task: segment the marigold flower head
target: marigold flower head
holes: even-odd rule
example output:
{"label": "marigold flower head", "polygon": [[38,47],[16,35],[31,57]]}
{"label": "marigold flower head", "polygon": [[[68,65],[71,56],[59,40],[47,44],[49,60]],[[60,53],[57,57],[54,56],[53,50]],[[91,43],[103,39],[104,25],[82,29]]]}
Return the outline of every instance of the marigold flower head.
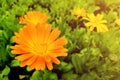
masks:
{"label": "marigold flower head", "polygon": [[75,8],[72,12],[72,14],[77,16],[77,18],[81,17],[85,17],[86,16],[86,12],[83,8],[79,9],[81,8]]}
{"label": "marigold flower head", "polygon": [[103,15],[102,14],[98,14],[95,16],[92,12],[91,14],[87,14],[87,17],[85,18],[84,19],[88,21],[87,23],[86,21],[85,26],[89,27],[92,32],[96,27],[97,32],[104,32],[108,31],[108,29],[106,25],[104,24],[108,22],[105,20],[101,20],[103,19]]}
{"label": "marigold flower head", "polygon": [[12,50],[11,52],[12,54],[16,54],[19,55],[14,58],[21,61],[20,66],[21,67],[23,67],[27,65],[30,66],[31,71],[33,69],[40,70],[44,70],[46,66],[47,66],[50,71],[51,69],[52,71],[53,67],[52,63],[59,64],[60,64],[60,62],[58,58],[56,57],[63,56],[67,56],[67,49],[63,46],[67,44],[67,42],[64,36],[59,38],[58,38],[60,34],[60,32],[57,28],[53,30],[51,29],[51,25],[47,24],[41,24],[43,25],[37,24],[36,26],[30,25],[24,26],[26,27],[21,28],[20,32],[16,32],[14,38],[14,42],[16,42],[16,45],[15,46],[11,46]]}
{"label": "marigold flower head", "polygon": [[37,25],[38,23],[43,24],[47,22],[48,18],[45,14],[38,11],[29,11],[31,12],[27,12],[27,14],[19,18],[19,22],[21,23],[30,24]]}
{"label": "marigold flower head", "polygon": [[120,18],[118,19],[117,20],[116,18],[115,23],[120,26]]}

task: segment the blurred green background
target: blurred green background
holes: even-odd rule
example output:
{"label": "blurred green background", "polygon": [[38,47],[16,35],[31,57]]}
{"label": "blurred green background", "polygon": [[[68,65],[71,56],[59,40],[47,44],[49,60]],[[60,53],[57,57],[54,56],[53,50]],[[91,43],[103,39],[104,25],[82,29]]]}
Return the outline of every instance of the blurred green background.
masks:
{"label": "blurred green background", "polygon": [[[120,19],[120,0],[0,0],[0,80],[120,80]],[[28,67],[21,68],[19,65],[20,61],[14,60],[15,55],[11,54],[10,50],[11,52],[10,46],[15,44],[13,41],[14,32],[18,32],[21,27],[22,29],[23,25],[19,23],[18,18],[21,16],[25,15],[28,11],[39,11],[45,13],[49,18],[49,23],[52,24],[53,28],[58,27],[61,32],[61,35],[65,35],[67,39],[68,43],[65,47],[68,49],[68,56],[66,57],[60,57],[61,64],[59,65],[54,65],[54,69],[51,71],[47,70],[47,69],[43,71],[36,71],[34,70],[30,71]],[[77,15],[72,14],[73,10],[77,8],[83,9],[88,13],[92,13],[96,15],[98,14],[102,14],[104,15],[103,19],[107,20],[106,26],[108,27],[108,31],[103,33],[103,32],[98,33],[96,30],[90,31],[86,26],[85,28],[85,23],[86,21],[80,17],[78,18],[76,17]],[[118,22],[115,21],[118,20]]]}

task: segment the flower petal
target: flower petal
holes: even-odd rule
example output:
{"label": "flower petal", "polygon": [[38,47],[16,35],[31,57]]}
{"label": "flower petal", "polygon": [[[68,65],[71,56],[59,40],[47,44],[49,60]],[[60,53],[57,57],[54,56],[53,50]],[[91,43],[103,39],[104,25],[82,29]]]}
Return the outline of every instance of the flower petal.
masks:
{"label": "flower petal", "polygon": [[37,61],[36,70],[44,70],[45,68],[45,62],[44,58],[39,56],[38,60]]}
{"label": "flower petal", "polygon": [[53,42],[54,43],[49,44],[48,49],[49,50],[50,50],[56,47],[57,46],[62,46],[66,44],[67,44],[67,42],[64,36],[60,38]]}
{"label": "flower petal", "polygon": [[57,37],[58,39],[59,34],[60,36],[60,32],[57,28],[53,30],[50,35],[48,41],[49,44],[55,40]]}
{"label": "flower petal", "polygon": [[21,60],[21,61],[31,58],[33,55],[30,53],[25,53],[27,54],[23,54],[15,57],[15,59]]}
{"label": "flower petal", "polygon": [[53,68],[52,62],[46,62],[47,66],[49,70],[52,70]]}
{"label": "flower petal", "polygon": [[52,57],[52,62],[54,62],[56,64],[60,64],[59,58],[58,60],[56,57]]}

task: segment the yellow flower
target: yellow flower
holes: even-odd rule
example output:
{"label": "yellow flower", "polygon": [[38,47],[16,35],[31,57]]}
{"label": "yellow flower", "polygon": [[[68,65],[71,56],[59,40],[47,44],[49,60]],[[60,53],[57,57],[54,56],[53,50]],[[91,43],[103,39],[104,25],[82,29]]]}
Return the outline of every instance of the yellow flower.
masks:
{"label": "yellow flower", "polygon": [[108,22],[105,20],[103,20],[103,15],[101,14],[97,14],[96,16],[92,13],[93,14],[88,14],[86,18],[83,19],[86,19],[88,22],[85,23],[85,26],[90,28],[90,29],[92,32],[95,28],[97,31],[98,32],[104,32],[108,31],[108,29],[106,25],[104,24]]}
{"label": "yellow flower", "polygon": [[19,22],[21,23],[30,24],[37,25],[38,23],[43,24],[47,22],[48,18],[45,14],[37,11],[31,11],[29,12],[25,15],[19,18]]}
{"label": "yellow flower", "polygon": [[77,8],[75,8],[72,12],[72,14],[77,16],[77,18],[81,17],[85,17],[86,15],[86,11],[82,8],[83,9]]}
{"label": "yellow flower", "polygon": [[27,65],[30,66],[30,69],[42,70],[46,69],[45,68],[46,65],[50,71],[51,69],[52,71],[53,67],[52,63],[59,64],[60,64],[60,62],[57,57],[62,56],[67,56],[67,49],[63,46],[67,44],[67,42],[64,36],[59,38],[58,38],[60,34],[60,32],[57,28],[53,30],[51,29],[51,25],[47,24],[37,24],[36,26],[30,25],[28,25],[20,29],[20,32],[16,32],[14,37],[14,41],[16,44],[15,46],[11,46],[12,50],[11,52],[12,54],[16,54],[18,55],[14,58],[21,61],[20,66],[21,67],[23,67]]}
{"label": "yellow flower", "polygon": [[120,26],[120,18],[118,19],[117,20],[116,18],[115,23]]}

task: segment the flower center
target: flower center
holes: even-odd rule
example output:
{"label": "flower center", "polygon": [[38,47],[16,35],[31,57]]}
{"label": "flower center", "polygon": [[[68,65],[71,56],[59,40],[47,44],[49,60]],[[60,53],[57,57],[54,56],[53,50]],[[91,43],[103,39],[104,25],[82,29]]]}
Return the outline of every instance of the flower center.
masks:
{"label": "flower center", "polygon": [[38,55],[42,55],[46,54],[47,48],[47,44],[43,43],[45,44],[42,44],[38,45],[38,44],[33,46],[32,51],[33,53]]}
{"label": "flower center", "polygon": [[93,21],[94,26],[98,26],[100,23],[101,22],[97,19]]}

